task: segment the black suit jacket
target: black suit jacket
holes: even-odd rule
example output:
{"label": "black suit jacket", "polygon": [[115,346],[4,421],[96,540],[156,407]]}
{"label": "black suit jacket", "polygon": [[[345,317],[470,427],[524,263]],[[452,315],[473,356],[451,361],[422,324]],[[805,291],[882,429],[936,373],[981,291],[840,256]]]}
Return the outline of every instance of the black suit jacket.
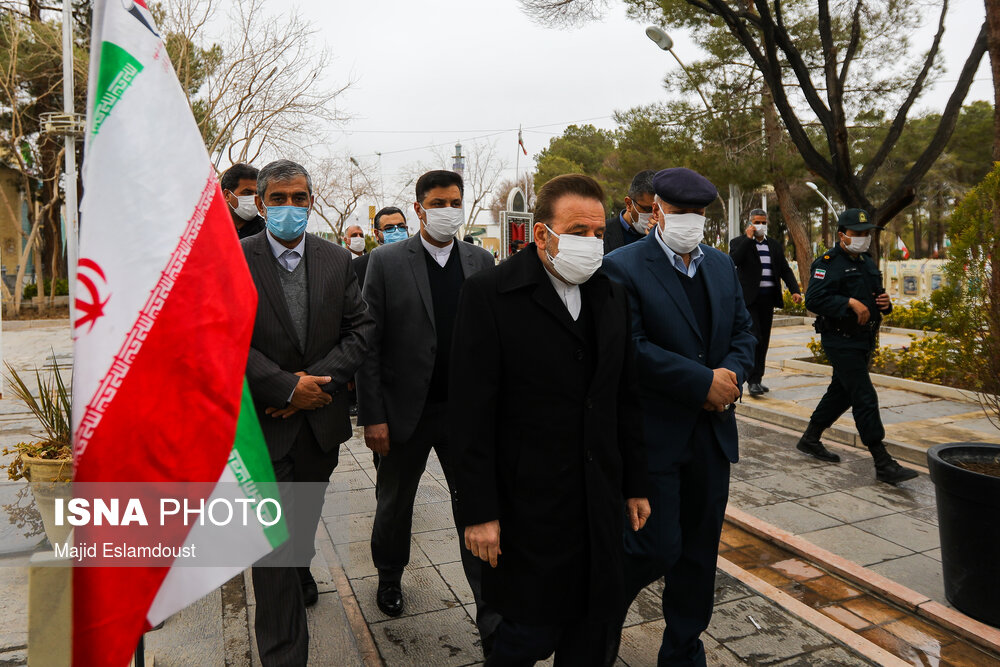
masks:
{"label": "black suit jacket", "polygon": [[365,278],[367,271],[368,264],[370,259],[371,253],[366,253],[359,258],[353,259],[351,265],[357,277],[359,289],[363,290]]}
{"label": "black suit jacket", "polygon": [[[762,266],[756,247],[756,241],[744,235],[731,240],[729,253],[736,266],[740,283],[743,291],[744,300],[747,305],[753,304],[757,297],[760,285]],[[766,242],[770,252],[772,275],[777,288],[773,291],[774,307],[781,307],[783,303],[779,280],[783,280],[790,292],[794,294],[800,292],[798,282],[785,257],[783,246],[776,240],[766,236]]]}
{"label": "black suit jacket", "polygon": [[[287,454],[304,424],[309,424],[322,450],[331,452],[351,436],[346,392],[341,391],[364,360],[374,324],[362,299],[348,250],[306,233],[304,255],[308,285],[309,313],[305,345],[300,347],[277,272],[281,270],[274,258],[264,231],[241,242],[258,295],[258,304],[247,369],[247,377],[265,439],[273,461]],[[298,370],[311,375],[332,377],[333,402],[315,410],[300,411],[285,420],[264,414],[267,407],[285,407],[298,381]]]}
{"label": "black suit jacket", "polygon": [[645,497],[646,468],[629,325],[629,310],[624,291],[599,272],[581,286],[581,297],[591,311],[596,331],[596,357],[590,382],[585,386],[579,381],[586,346],[531,244],[499,265],[468,278],[463,288],[452,350],[448,443],[455,448],[456,509],[460,526],[500,519],[500,555],[498,568],[484,567],[483,595],[505,618],[532,623],[551,623],[579,601],[591,617],[613,619],[621,609],[624,497]]}

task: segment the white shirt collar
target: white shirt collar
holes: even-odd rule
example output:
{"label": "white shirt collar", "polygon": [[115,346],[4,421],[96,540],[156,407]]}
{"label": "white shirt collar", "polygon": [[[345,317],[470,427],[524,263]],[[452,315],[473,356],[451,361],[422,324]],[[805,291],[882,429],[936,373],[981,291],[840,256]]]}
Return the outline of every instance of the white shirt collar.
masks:
{"label": "white shirt collar", "polygon": [[579,285],[566,283],[551,273],[547,266],[543,263],[543,267],[555,290],[560,299],[566,307],[573,320],[576,321],[579,317],[582,306],[581,294]]}
{"label": "white shirt collar", "polygon": [[425,249],[438,264],[443,267],[447,262],[455,243],[454,239],[444,247],[438,247],[428,242],[424,237],[422,233],[419,234],[421,243]]}
{"label": "white shirt collar", "polygon": [[704,258],[704,254],[699,244],[690,254],[690,263],[686,267],[680,254],[676,253],[666,244],[662,238],[659,228],[657,226],[656,233],[656,239],[659,244],[676,270],[691,278],[696,275],[698,267]]}
{"label": "white shirt collar", "polygon": [[301,256],[304,254],[304,249],[305,235],[304,232],[298,243],[294,247],[289,249],[272,236],[270,230],[266,230],[266,237],[274,257],[277,258],[281,256],[286,250],[291,250]]}

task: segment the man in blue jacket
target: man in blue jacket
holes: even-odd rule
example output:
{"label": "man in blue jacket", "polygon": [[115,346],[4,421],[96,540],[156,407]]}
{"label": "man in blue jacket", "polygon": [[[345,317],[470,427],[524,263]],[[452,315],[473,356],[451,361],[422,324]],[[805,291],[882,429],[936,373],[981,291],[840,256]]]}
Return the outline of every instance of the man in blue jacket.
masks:
{"label": "man in blue jacket", "polygon": [[656,228],[644,239],[616,251],[604,260],[606,275],[626,288],[631,308],[650,481],[651,518],[641,531],[625,534],[625,612],[640,590],[663,575],[665,581],[663,608],[666,624],[658,661],[660,665],[706,665],[701,635],[711,620],[718,546],[728,495],[730,465],[738,460],[738,437],[733,405],[753,364],[755,341],[735,267],[728,255],[701,243],[705,208],[718,197],[716,188],[700,174],[685,168],[661,169],[654,178],[655,201],[662,214]]}

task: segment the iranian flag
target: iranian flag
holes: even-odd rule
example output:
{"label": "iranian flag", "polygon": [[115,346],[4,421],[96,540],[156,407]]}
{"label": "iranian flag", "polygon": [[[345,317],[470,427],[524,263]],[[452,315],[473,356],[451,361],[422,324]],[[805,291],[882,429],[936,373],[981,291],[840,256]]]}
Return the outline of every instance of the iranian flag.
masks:
{"label": "iranian flag", "polygon": [[[256,293],[206,149],[150,12],[142,0],[95,0],[94,5],[78,271],[75,302],[73,404],[75,484],[126,482],[160,490],[199,481],[203,502],[234,488],[246,499],[276,498],[274,475],[244,376],[256,305]],[[170,543],[197,544],[198,555],[225,567],[178,567],[178,561],[143,567],[75,567],[73,575],[73,665],[127,665],[141,634],[224,583],[288,538],[282,520],[266,528],[263,523],[183,526],[176,524],[164,533]]]}

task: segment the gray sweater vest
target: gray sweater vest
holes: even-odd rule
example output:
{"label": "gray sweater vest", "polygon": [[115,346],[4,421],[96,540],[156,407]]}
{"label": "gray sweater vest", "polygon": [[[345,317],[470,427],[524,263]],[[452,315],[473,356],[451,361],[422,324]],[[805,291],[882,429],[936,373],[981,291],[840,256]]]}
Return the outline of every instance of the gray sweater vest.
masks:
{"label": "gray sweater vest", "polygon": [[306,341],[308,317],[308,288],[304,254],[293,271],[288,271],[275,259],[278,270],[279,279],[284,293],[286,303],[299,340],[299,347],[304,350]]}

